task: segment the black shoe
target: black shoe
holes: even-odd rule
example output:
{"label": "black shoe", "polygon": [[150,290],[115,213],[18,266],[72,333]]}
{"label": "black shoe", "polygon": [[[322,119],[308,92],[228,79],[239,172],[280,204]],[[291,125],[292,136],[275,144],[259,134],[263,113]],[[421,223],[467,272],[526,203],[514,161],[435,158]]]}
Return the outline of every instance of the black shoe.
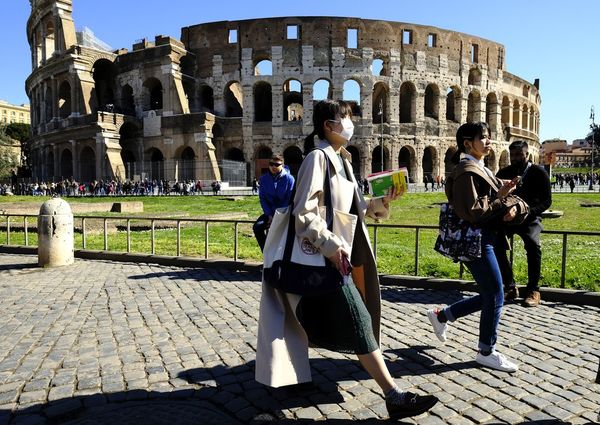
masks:
{"label": "black shoe", "polygon": [[511,286],[509,287],[505,287],[504,292],[504,300],[505,302],[512,301],[518,298],[519,296],[519,291],[517,287],[515,286]]}
{"label": "black shoe", "polygon": [[419,415],[426,412],[434,406],[438,402],[438,398],[432,395],[423,396],[410,392],[406,392],[403,404],[393,404],[386,401],[386,406],[390,419],[401,419]]}

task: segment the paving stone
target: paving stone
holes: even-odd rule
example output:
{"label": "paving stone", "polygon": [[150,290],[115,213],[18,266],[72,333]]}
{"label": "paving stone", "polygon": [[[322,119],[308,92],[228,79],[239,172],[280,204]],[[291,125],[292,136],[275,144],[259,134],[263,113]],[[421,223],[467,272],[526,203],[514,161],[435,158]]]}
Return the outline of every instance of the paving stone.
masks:
{"label": "paving stone", "polygon": [[[35,257],[0,254],[0,298],[6,308],[0,310],[0,409],[17,410],[34,419],[47,392],[51,407],[80,396],[84,409],[109,408],[120,403],[165,400],[209,400],[221,409],[234,411],[237,419],[245,424],[263,412],[281,412],[282,417],[315,420],[386,420],[387,412],[376,382],[360,367],[354,356],[311,349],[314,387],[271,390],[254,381],[257,317],[261,289],[257,273],[242,280],[237,272],[208,269],[189,270],[155,265],[77,260],[73,266],[59,270],[29,269],[25,276],[9,269],[11,264],[35,263]],[[387,362],[400,387],[435,394],[442,400],[430,413],[403,422],[424,424],[451,423],[515,423],[564,420],[574,423],[595,422],[600,398],[590,387],[597,363],[596,351],[600,330],[587,324],[594,323],[600,311],[597,307],[581,308],[560,304],[545,304],[523,316],[519,306],[507,306],[499,335],[506,356],[522,359],[521,371],[512,375],[478,367],[474,361],[479,315],[465,317],[450,328],[451,338],[445,346],[436,345],[426,320],[416,321],[427,308],[459,298],[459,293],[388,287],[382,289],[382,344]],[[524,332],[524,319],[527,326],[535,324],[540,332]],[[11,291],[11,285],[19,285],[20,291]],[[431,342],[420,346],[413,341]]]}

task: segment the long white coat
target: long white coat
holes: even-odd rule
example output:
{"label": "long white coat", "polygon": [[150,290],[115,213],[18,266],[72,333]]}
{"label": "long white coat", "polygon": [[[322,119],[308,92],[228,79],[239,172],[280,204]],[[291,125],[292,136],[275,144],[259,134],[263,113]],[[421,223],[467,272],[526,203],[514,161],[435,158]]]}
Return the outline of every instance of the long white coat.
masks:
{"label": "long white coat", "polygon": [[[322,140],[318,146],[322,150],[314,150],[306,156],[299,170],[293,212],[296,218],[296,232],[299,237],[308,239],[325,256],[331,256],[343,243],[340,238],[327,229],[327,224],[322,214],[324,203],[323,187],[326,170],[325,152],[330,161],[331,183],[331,193],[333,208],[348,214],[354,202],[358,214],[358,222],[352,250],[358,250],[368,259],[364,265],[365,277],[365,303],[370,313],[375,337],[379,342],[380,330],[380,289],[375,261],[364,220],[366,216],[379,219],[388,217],[389,211],[380,199],[367,200],[363,197],[352,172],[351,155],[342,147],[341,154],[349,181],[340,174],[342,166],[335,152],[328,142]],[[309,343],[305,332],[295,316],[295,311],[301,296],[283,293],[270,287],[263,281],[259,315],[256,366],[256,381],[274,387],[289,385],[311,381],[311,376],[308,353]]]}

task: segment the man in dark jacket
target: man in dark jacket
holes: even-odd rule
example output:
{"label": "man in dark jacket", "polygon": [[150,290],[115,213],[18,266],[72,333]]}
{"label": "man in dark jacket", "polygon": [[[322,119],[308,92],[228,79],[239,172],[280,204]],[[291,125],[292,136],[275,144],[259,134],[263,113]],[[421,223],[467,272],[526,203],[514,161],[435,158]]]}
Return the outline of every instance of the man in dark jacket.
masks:
{"label": "man in dark jacket", "polygon": [[270,160],[269,165],[269,171],[261,176],[258,187],[259,189],[259,198],[263,213],[256,221],[253,226],[253,230],[258,243],[262,251],[264,248],[267,233],[274,215],[276,209],[286,207],[290,204],[295,181],[288,168],[284,166],[284,158],[280,155],[273,155]]}
{"label": "man in dark jacket", "polygon": [[[512,179],[520,175],[521,179],[514,194],[519,196],[530,206],[530,212],[523,224],[512,226],[505,226],[505,232],[509,238],[515,235],[520,236],[524,243],[527,258],[528,270],[528,281],[526,290],[523,296],[523,305],[529,307],[537,306],[540,301],[539,282],[541,271],[541,253],[540,234],[543,229],[541,215],[551,204],[551,186],[549,176],[543,168],[533,164],[528,159],[528,144],[523,141],[515,141],[509,146],[511,165],[499,171],[497,177],[503,179]],[[498,245],[495,250],[502,275],[505,292],[505,300],[511,300],[517,298],[519,293],[514,280],[512,268],[507,257],[507,251]]]}

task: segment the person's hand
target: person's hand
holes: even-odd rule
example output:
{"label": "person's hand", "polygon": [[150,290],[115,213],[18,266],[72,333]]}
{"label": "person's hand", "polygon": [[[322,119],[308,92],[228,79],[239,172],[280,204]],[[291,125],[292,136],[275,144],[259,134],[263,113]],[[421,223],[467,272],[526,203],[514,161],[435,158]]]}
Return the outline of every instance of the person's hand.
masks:
{"label": "person's hand", "polygon": [[388,189],[387,195],[382,198],[382,201],[385,206],[388,207],[390,202],[395,200],[399,197],[399,193],[396,190],[395,186],[393,186]]}
{"label": "person's hand", "polygon": [[512,206],[506,213],[503,218],[503,221],[506,222],[512,221],[516,216],[517,214],[517,208],[516,206]]}
{"label": "person's hand", "polygon": [[518,181],[517,179],[513,179],[503,184],[501,188],[499,190],[497,194],[497,195],[499,199],[503,199],[513,192],[516,188]]}
{"label": "person's hand", "polygon": [[332,255],[326,258],[330,259],[329,260],[338,271],[342,272],[342,258],[343,256],[347,257],[350,255],[341,247],[336,250],[336,252]]}

